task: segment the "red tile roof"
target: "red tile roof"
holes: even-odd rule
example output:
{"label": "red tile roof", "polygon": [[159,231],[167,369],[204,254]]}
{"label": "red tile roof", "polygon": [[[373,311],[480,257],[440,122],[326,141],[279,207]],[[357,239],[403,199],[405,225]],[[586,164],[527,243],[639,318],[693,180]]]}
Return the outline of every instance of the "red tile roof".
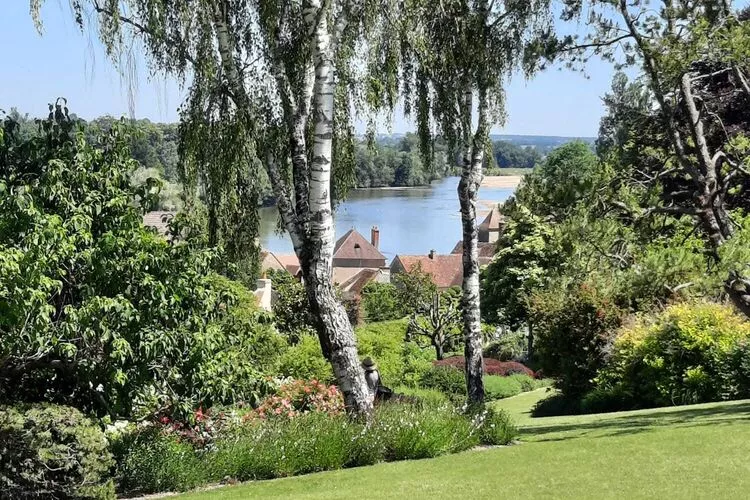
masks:
{"label": "red tile roof", "polygon": [[373,260],[386,260],[385,256],[366,239],[359,233],[356,230],[352,229],[346,233],[336,242],[334,250],[333,259],[350,259]]}
{"label": "red tile roof", "polygon": [[[411,272],[417,265],[421,265],[421,270],[427,274],[431,275],[433,281],[437,287],[443,289],[462,285],[463,277],[463,268],[462,255],[453,253],[446,255],[438,255],[436,254],[431,257],[428,255],[397,255],[391,265],[391,273],[399,272],[393,267],[400,264],[406,272]],[[491,263],[492,257],[485,257],[479,256],[478,261],[480,267]]]}
{"label": "red tile roof", "polygon": [[462,258],[461,254],[451,254],[447,255],[435,255],[432,257],[425,255],[397,255],[392,265],[393,267],[398,261],[406,272],[411,272],[416,266],[421,265],[422,272],[431,275],[433,281],[438,288],[447,288],[455,286],[461,286],[463,277]]}
{"label": "red tile roof", "polygon": [[[495,255],[496,244],[495,242],[478,242],[478,257],[486,257],[491,258]],[[459,240],[453,249],[451,253],[454,254],[462,254],[463,250],[463,240]]]}
{"label": "red tile roof", "polygon": [[300,269],[299,260],[295,254],[274,254],[276,258],[287,270],[291,275],[296,275]]}

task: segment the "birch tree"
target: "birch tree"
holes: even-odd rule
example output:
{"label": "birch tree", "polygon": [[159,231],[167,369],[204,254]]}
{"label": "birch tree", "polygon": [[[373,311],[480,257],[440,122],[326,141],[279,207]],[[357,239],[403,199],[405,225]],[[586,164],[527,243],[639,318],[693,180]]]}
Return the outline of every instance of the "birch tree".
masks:
{"label": "birch tree", "polygon": [[[353,175],[353,136],[350,113],[356,95],[354,58],[371,29],[390,6],[390,2],[339,0],[169,0],[71,0],[72,8],[80,24],[97,21],[99,36],[110,54],[117,59],[135,38],[143,43],[153,67],[189,82],[189,95],[182,108],[181,129],[183,164],[188,185],[199,183],[199,172],[214,168],[216,176],[226,175],[227,162],[220,162],[213,152],[243,163],[250,172],[242,181],[253,182],[262,167],[272,182],[283,227],[289,234],[299,261],[323,353],[330,361],[350,413],[369,413],[373,406],[359,361],[353,330],[343,307],[335,296],[332,278],[332,255],[334,246],[333,191],[341,192]],[[41,0],[31,0],[32,13],[37,15]]]}
{"label": "birch tree", "polygon": [[[659,124],[668,137],[668,155],[661,159],[659,168],[640,179],[642,183],[677,186],[681,188],[666,190],[662,205],[646,207],[643,215],[661,213],[692,216],[719,263],[738,226],[727,205],[727,197],[750,177],[750,141],[747,136],[749,121],[731,126],[725,124],[718,107],[725,101],[732,101],[728,107],[735,114],[750,103],[750,88],[747,83],[750,57],[750,23],[747,12],[738,14],[732,11],[730,2],[723,0],[686,1],[682,0],[641,1],[607,0],[584,2],[569,0],[562,18],[573,21],[585,11],[590,32],[582,38],[550,39],[545,51],[575,67],[583,63],[596,54],[618,66],[633,66],[639,69],[650,91]],[[731,264],[725,286],[727,294],[741,311],[750,317],[750,262]]]}
{"label": "birch tree", "polygon": [[533,34],[547,27],[548,0],[450,0],[437,3],[425,0],[410,2],[410,11],[403,15],[402,59],[403,81],[402,87],[406,102],[406,112],[416,115],[423,153],[427,163],[432,158],[432,132],[442,135],[455,153],[461,176],[457,191],[460,203],[463,240],[463,273],[461,306],[465,351],[468,397],[472,403],[484,401],[482,343],[479,290],[478,235],[476,207],[486,155],[490,150],[489,133],[492,126],[502,124],[504,119],[504,84],[512,72],[521,66],[525,47]]}

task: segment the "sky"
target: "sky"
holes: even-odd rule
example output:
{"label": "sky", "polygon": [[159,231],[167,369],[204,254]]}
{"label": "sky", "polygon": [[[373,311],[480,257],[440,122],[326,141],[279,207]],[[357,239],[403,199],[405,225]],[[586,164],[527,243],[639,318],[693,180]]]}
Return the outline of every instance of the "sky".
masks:
{"label": "sky", "polygon": [[[73,20],[65,0],[48,0],[43,10],[43,35],[38,35],[30,15],[28,0],[4,0],[0,25],[0,47],[4,47],[0,80],[0,109],[7,110],[14,107],[33,116],[46,115],[48,103],[65,96],[72,112],[86,120],[107,114],[117,116],[129,115],[131,110],[128,88],[94,36],[80,31]],[[582,137],[596,135],[603,110],[601,98],[610,87],[613,70],[610,64],[592,59],[587,68],[587,75],[556,68],[549,69],[527,81],[520,75],[512,79],[507,89],[507,120],[503,127],[495,126],[491,133]],[[151,76],[145,62],[138,64],[132,110],[136,118],[146,118],[158,122],[175,122],[184,92],[175,81],[159,76]],[[389,131],[401,133],[415,130],[414,124],[396,112]]]}

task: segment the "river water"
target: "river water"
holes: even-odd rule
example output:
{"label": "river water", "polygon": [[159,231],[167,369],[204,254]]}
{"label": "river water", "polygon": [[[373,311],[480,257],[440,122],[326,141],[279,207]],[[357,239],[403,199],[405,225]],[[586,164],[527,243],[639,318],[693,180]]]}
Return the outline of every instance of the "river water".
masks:
{"label": "river water", "polygon": [[[461,238],[461,230],[459,206],[456,190],[459,178],[453,177],[436,181],[428,187],[371,189],[352,190],[347,200],[340,204],[335,213],[336,238],[353,227],[369,240],[371,227],[377,225],[380,230],[380,250],[390,262],[397,254],[426,254],[433,249],[440,253],[449,253]],[[288,235],[277,231],[278,213],[275,207],[261,208],[261,226],[260,235],[262,247],[276,253],[293,253],[293,248]],[[480,188],[479,199],[483,202],[501,202],[511,196],[514,190],[503,188]],[[479,219],[483,219],[490,205],[481,204]]]}

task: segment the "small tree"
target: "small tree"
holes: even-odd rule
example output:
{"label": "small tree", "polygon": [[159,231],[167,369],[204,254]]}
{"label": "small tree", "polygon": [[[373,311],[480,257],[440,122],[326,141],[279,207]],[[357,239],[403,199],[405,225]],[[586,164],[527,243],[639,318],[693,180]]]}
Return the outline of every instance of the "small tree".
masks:
{"label": "small tree", "polygon": [[446,350],[454,350],[461,338],[460,311],[460,294],[458,289],[450,289],[444,292],[436,291],[431,293],[429,299],[423,303],[410,315],[406,340],[415,342],[423,348],[426,343],[435,349],[436,359],[443,360]]}
{"label": "small tree", "polygon": [[417,264],[407,273],[399,273],[393,279],[398,295],[398,300],[405,308],[409,315],[409,326],[407,330],[407,341],[413,340],[422,347],[430,346],[434,347],[437,359],[443,359],[446,349],[454,349],[457,340],[461,338],[460,313],[460,294],[456,288],[441,292],[434,283],[430,275],[422,271],[421,265]]}

